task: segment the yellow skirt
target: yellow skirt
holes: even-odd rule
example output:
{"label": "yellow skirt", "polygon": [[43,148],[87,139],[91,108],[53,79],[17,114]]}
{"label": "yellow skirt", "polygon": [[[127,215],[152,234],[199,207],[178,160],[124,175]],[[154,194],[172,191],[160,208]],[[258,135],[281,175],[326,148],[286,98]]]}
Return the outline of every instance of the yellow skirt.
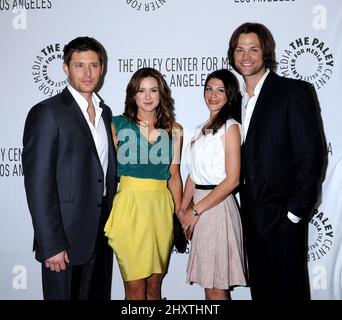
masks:
{"label": "yellow skirt", "polygon": [[171,193],[167,187],[167,180],[144,179],[122,176],[120,181],[119,192],[114,196],[113,207],[105,227],[105,234],[108,238],[108,243],[113,249],[117,259],[122,277],[124,281],[128,281],[146,278],[155,273],[161,274],[165,272],[167,267],[173,240],[173,221],[172,217],[174,209],[174,205]]}

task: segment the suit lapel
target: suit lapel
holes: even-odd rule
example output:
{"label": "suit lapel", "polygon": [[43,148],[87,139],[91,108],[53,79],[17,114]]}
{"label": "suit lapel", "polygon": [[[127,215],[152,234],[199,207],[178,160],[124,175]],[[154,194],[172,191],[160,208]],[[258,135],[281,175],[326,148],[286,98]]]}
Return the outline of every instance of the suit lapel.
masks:
{"label": "suit lapel", "polygon": [[101,164],[91,132],[82,112],[80,108],[75,100],[67,88],[65,88],[63,92],[63,97],[67,103],[67,105],[70,110],[70,115],[74,118],[85,138],[85,141],[88,143],[89,147],[94,154],[100,165],[102,165]]}

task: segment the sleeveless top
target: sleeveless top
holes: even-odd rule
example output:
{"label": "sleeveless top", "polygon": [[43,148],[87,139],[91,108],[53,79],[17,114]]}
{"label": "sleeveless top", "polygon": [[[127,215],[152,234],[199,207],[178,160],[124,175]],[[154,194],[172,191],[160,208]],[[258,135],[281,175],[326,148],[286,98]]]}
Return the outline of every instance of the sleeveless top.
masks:
{"label": "sleeveless top", "polygon": [[[231,125],[238,124],[241,138],[241,145],[243,142],[243,127],[238,122],[233,119],[228,119],[225,125],[222,126],[215,134],[211,133],[207,133],[206,135],[201,134],[201,130],[205,124],[198,125],[195,129],[191,139],[185,150],[184,159],[187,165],[191,179],[195,184],[206,185],[217,185],[224,180],[226,176],[225,165],[224,138],[223,136]],[[191,141],[195,141],[195,142],[191,145]]]}
{"label": "sleeveless top", "polygon": [[113,122],[115,129],[118,142],[117,163],[117,175],[120,179],[121,176],[129,176],[137,178],[167,180],[170,178],[169,166],[172,160],[173,155],[172,140],[169,136],[166,130],[160,129],[158,138],[152,145],[141,132],[138,126],[135,122],[129,120],[126,116],[121,115],[113,117]]}

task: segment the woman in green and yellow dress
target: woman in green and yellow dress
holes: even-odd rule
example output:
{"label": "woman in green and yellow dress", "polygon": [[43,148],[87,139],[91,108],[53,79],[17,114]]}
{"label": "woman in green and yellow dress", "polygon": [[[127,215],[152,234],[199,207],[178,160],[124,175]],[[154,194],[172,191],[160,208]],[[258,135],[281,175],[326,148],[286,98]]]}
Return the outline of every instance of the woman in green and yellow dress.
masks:
{"label": "woman in green and yellow dress", "polygon": [[182,196],[182,183],[180,173],[180,158],[182,143],[182,127],[175,122],[174,101],[171,95],[171,91],[160,72],[151,68],[141,68],[133,75],[126,89],[125,111],[123,115],[113,117],[113,137],[117,152],[118,165],[117,172],[120,179],[119,191],[115,197],[111,213],[105,227],[105,232],[110,245],[113,249],[116,256],[124,283],[126,300],[155,300],[161,298],[161,279],[166,271],[173,242],[173,212],[178,212]]}

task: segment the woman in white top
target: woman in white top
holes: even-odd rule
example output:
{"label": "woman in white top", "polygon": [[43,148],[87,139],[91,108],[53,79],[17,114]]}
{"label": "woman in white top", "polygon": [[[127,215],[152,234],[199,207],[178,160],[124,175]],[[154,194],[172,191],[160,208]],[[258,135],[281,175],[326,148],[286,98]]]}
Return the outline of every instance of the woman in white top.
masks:
{"label": "woman in white top", "polygon": [[187,269],[187,283],[196,283],[205,289],[205,299],[230,299],[229,289],[233,286],[246,285],[241,222],[237,205],[231,192],[239,185],[240,167],[240,151],[243,140],[243,129],[231,116],[233,108],[239,108],[239,86],[236,78],[229,70],[223,69],[212,72],[207,78],[204,87],[204,99],[210,111],[210,117],[205,123],[198,127],[197,133],[193,137],[184,155],[189,171],[179,214],[181,218],[183,229],[186,234],[192,233],[190,254]]}

